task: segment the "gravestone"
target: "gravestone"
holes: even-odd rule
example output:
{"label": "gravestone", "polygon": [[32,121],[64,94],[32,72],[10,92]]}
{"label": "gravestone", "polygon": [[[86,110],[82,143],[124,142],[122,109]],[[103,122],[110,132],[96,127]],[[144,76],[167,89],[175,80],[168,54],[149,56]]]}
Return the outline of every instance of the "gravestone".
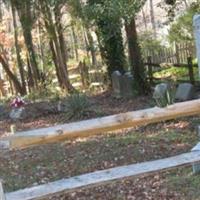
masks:
{"label": "gravestone", "polygon": [[132,97],[134,95],[133,90],[133,80],[134,82],[133,75],[130,73],[132,72],[126,72],[122,77],[121,88],[121,92],[123,97]]}
{"label": "gravestone", "polygon": [[192,84],[188,83],[182,83],[184,84],[179,84],[179,85],[176,92],[175,97],[175,101],[180,102],[190,100],[194,98],[194,86]]}
{"label": "gravestone", "polygon": [[118,71],[114,71],[116,72],[113,72],[111,76],[112,80],[112,86],[114,94],[116,97],[121,97],[122,85],[122,74]]}
{"label": "gravestone", "polygon": [[200,15],[194,15],[193,20],[194,34],[196,42],[196,46],[198,62],[199,72],[199,77],[200,75]]}
{"label": "gravestone", "polygon": [[18,120],[22,119],[24,114],[22,113],[25,112],[25,108],[23,107],[19,107],[21,108],[13,108],[10,113],[9,116],[12,120]]}
{"label": "gravestone", "polygon": [[164,107],[168,105],[173,103],[173,98],[171,92],[172,94],[170,86],[168,83],[162,83],[157,85],[156,86],[154,90],[153,97],[154,98],[156,102],[159,107]]}
{"label": "gravestone", "polygon": [[63,112],[63,113],[68,111],[67,104],[68,104],[67,99],[65,99],[63,100],[58,102],[57,108],[58,112]]}

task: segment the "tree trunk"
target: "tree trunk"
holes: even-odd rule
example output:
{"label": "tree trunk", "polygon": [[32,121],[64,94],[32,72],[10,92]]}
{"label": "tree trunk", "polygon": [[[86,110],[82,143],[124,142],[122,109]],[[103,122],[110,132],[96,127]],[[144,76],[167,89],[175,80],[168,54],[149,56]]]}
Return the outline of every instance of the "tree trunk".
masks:
{"label": "tree trunk", "polygon": [[93,66],[96,66],[97,64],[96,53],[94,43],[94,41],[90,31],[88,27],[86,27],[86,32],[89,44],[89,48],[91,53],[92,61]]}
{"label": "tree trunk", "polygon": [[18,41],[18,32],[17,27],[16,12],[14,6],[11,4],[12,13],[13,21],[14,32],[15,46],[17,58],[17,61],[20,74],[21,82],[23,90],[23,95],[26,95],[27,93],[26,89],[26,85],[24,73],[24,68],[22,59],[20,54],[21,52],[21,51]]}
{"label": "tree trunk", "polygon": [[0,54],[0,62],[2,66],[9,78],[12,82],[14,85],[16,92],[17,93],[21,93],[19,94],[24,95],[24,92],[22,87],[16,76],[13,74],[9,67],[8,63],[7,63],[5,58]]}
{"label": "tree trunk", "polygon": [[71,26],[71,27],[73,39],[74,44],[74,48],[76,61],[80,60],[79,59],[78,50],[78,43],[76,33],[75,35],[74,25]]}
{"label": "tree trunk", "polygon": [[147,85],[145,81],[144,72],[144,65],[142,59],[142,57],[139,44],[138,43],[137,33],[136,28],[135,19],[133,18],[130,23],[126,23],[125,26],[126,33],[128,41],[129,55],[130,63],[132,67],[132,70],[135,82],[136,88],[140,94],[144,94],[145,93],[147,89]]}
{"label": "tree trunk", "polygon": [[[46,19],[45,20],[45,25],[48,32],[51,37],[50,45],[52,53],[53,58],[57,72],[58,80],[63,89],[69,92],[69,93],[73,93],[75,90],[71,84],[69,80],[67,68],[67,63],[66,65],[67,59],[67,55],[64,44],[62,43],[65,43],[64,38],[61,31],[62,31],[62,29],[58,30],[58,28],[63,28],[58,26],[62,25],[57,23],[59,22],[57,21],[56,25],[53,23],[52,12],[48,6],[47,2],[43,1],[42,2],[42,9],[45,14]],[[56,20],[59,20],[60,16],[56,16],[59,18]],[[58,14],[60,13],[55,13]],[[62,85],[61,83],[62,80]]]}
{"label": "tree trunk", "polygon": [[38,80],[40,80],[40,74],[36,59],[36,56],[33,43],[32,35],[31,31],[33,22],[31,14],[31,7],[30,3],[32,2],[25,0],[27,1],[20,2],[12,0],[13,4],[17,10],[18,12],[19,18],[22,26],[24,38],[27,49],[29,55],[30,63],[34,77],[34,83],[36,87],[37,85]]}
{"label": "tree trunk", "polygon": [[156,28],[155,20],[154,9],[153,0],[149,0],[150,2],[150,12],[152,27],[154,35],[155,39],[157,35]]}
{"label": "tree trunk", "polygon": [[28,73],[27,80],[29,91],[30,93],[34,87],[34,84],[33,75],[30,63],[29,57],[27,54],[27,65]]}
{"label": "tree trunk", "polygon": [[61,73],[57,62],[57,58],[56,53],[54,47],[53,41],[50,39],[49,44],[52,54],[53,61],[56,69],[56,74],[58,81],[60,87],[62,88],[63,87],[62,82]]}
{"label": "tree trunk", "polygon": [[143,8],[142,7],[142,12],[143,20],[145,27],[146,32],[147,30],[147,21],[145,12]]}

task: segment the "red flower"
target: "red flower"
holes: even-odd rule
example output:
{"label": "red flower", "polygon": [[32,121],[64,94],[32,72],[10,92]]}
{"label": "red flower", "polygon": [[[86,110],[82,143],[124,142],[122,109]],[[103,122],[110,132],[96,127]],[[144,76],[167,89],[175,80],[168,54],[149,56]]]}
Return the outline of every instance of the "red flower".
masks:
{"label": "red flower", "polygon": [[15,108],[19,108],[25,105],[25,103],[21,98],[17,97],[12,101],[11,106],[11,107]]}

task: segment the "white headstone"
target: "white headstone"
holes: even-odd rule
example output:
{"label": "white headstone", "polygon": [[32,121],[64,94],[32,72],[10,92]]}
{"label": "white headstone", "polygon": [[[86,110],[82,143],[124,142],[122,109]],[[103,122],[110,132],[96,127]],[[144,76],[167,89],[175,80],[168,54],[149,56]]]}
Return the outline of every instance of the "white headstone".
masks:
{"label": "white headstone", "polygon": [[200,15],[194,15],[193,20],[194,34],[196,42],[197,56],[198,60],[199,74],[199,78],[200,76]]}

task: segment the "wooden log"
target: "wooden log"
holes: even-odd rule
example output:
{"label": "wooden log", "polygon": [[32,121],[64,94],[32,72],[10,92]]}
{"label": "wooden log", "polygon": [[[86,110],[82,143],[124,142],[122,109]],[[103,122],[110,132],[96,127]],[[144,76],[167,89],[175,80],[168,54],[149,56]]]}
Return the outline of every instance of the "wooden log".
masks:
{"label": "wooden log", "polygon": [[67,124],[54,126],[54,127],[38,129],[17,133],[14,135],[0,140],[0,147],[11,148],[22,148],[34,145],[60,141],[60,140],[71,139],[78,137],[85,137],[92,136],[99,133],[105,133],[108,131],[110,131],[138,126],[159,122],[185,116],[190,116],[200,114],[200,100],[194,100],[192,101],[184,102],[171,105],[165,108],[160,108],[156,107],[148,109],[131,112],[120,114],[89,120]]}
{"label": "wooden log", "polygon": [[3,188],[2,181],[0,179],[0,200],[6,200]]}
{"label": "wooden log", "polygon": [[127,166],[123,166],[95,172],[82,175],[66,179],[61,180],[46,184],[33,187],[9,193],[6,194],[6,200],[36,200],[49,197],[55,195],[64,193],[71,192],[80,188],[84,188],[94,186],[96,186],[122,179],[137,176],[163,170],[168,170],[180,166],[186,165],[200,161],[200,151],[194,151],[194,152],[182,154],[177,156],[172,157],[159,160],[152,161],[136,164],[129,165]]}

